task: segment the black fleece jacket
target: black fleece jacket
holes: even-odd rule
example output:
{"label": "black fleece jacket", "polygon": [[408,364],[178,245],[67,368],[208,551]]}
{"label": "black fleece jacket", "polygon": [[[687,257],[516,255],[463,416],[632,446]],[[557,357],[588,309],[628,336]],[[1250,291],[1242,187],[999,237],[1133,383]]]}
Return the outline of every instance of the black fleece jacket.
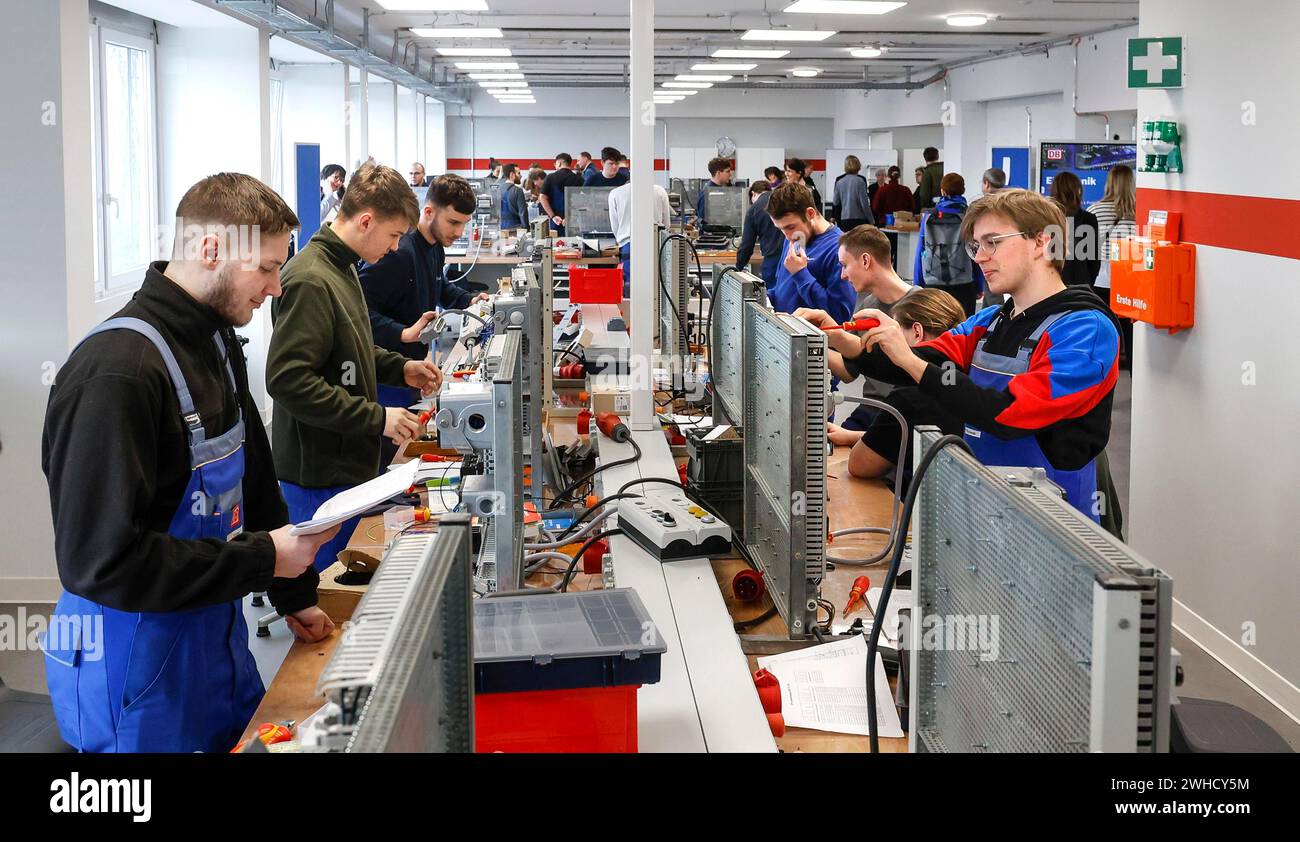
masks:
{"label": "black fleece jacket", "polygon": [[[118,330],[93,336],[77,349],[61,369],[49,395],[43,440],[42,467],[49,481],[59,576],[65,590],[121,611],[175,612],[232,601],[249,593],[267,591],[276,610],[288,614],[316,604],[318,577],[312,568],[296,579],[274,578],[275,550],[268,531],[288,523],[287,511],[277,484],[268,438],[249,390],[245,360],[236,334],[219,315],[164,276],[165,262],[149,267],[142,288],[115,316],[134,316],[156,327],[171,347],[194,398],[195,406],[209,437],[229,431],[242,408],[245,425],[245,473],[242,481],[244,532],[231,541],[174,539],[167,532],[191,477],[188,439],[172,384],[161,355],[150,341],[134,331]],[[211,338],[219,330],[236,378],[238,395],[232,392],[225,367]]]}

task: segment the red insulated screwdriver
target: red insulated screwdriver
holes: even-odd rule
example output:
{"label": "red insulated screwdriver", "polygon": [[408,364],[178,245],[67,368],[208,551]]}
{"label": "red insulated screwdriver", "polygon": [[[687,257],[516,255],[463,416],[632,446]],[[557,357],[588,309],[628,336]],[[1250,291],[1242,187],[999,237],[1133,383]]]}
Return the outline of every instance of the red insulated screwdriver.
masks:
{"label": "red insulated screwdriver", "polygon": [[880,325],[880,321],[875,318],[865,318],[840,324],[821,327],[823,331],[842,330],[852,332],[864,332],[872,329]]}
{"label": "red insulated screwdriver", "polygon": [[870,581],[868,576],[860,576],[854,580],[850,592],[848,601],[843,610],[842,616],[847,616],[857,605],[864,597],[870,587]]}

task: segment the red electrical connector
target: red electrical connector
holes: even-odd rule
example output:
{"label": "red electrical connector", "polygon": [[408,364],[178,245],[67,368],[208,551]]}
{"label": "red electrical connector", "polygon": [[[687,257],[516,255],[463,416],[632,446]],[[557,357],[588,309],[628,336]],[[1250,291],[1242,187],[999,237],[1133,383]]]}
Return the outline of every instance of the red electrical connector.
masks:
{"label": "red electrical connector", "polygon": [[559,366],[555,371],[555,376],[561,379],[584,379],[586,375],[585,365],[581,363],[570,363]]}
{"label": "red electrical connector", "polygon": [[590,427],[593,414],[591,410],[587,408],[583,408],[578,413],[576,417],[577,433],[582,436],[586,436],[590,434]]}
{"label": "red electrical connector", "polygon": [[601,539],[591,545],[583,554],[582,563],[584,574],[599,574],[603,572],[603,558],[609,551],[609,546],[607,540]]}
{"label": "red electrical connector", "polygon": [[842,330],[852,332],[863,332],[868,331],[880,325],[880,320],[873,318],[866,318],[835,325],[825,326],[821,328],[823,331]]}
{"label": "red electrical connector", "polygon": [[733,593],[737,599],[743,602],[754,602],[761,598],[765,592],[765,584],[761,574],[752,569],[744,569],[737,573],[732,582]]}
{"label": "red electrical connector", "polygon": [[630,430],[622,420],[620,416],[612,412],[600,412],[595,417],[598,428],[605,436],[618,443],[623,443],[630,439]]}

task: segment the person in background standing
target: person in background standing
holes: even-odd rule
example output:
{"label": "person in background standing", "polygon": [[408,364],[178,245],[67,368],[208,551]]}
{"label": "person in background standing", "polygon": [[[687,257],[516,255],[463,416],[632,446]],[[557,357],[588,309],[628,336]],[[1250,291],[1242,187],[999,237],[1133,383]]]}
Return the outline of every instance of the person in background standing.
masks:
{"label": "person in background standing", "polygon": [[913,279],[917,286],[942,288],[959,301],[968,316],[975,314],[977,300],[984,285],[984,279],[979,265],[968,255],[960,236],[964,217],[968,204],[964,197],[965,181],[958,173],[949,173],[942,178],[940,186],[940,199],[935,208],[922,216],[915,258]]}
{"label": "person in background standing", "polygon": [[581,187],[583,183],[582,177],[573,170],[573,158],[567,153],[560,153],[555,158],[555,170],[545,177],[538,200],[544,212],[550,221],[551,230],[559,236],[564,236],[565,189],[569,187]]}
{"label": "person in background standing", "polygon": [[941,196],[941,182],[944,177],[943,163],[939,161],[939,150],[934,147],[928,147],[922,151],[926,163],[923,169],[917,193],[919,208],[923,211],[935,205],[937,201]]}
{"label": "person in background standing", "polygon": [[500,206],[500,231],[505,232],[527,227],[528,223],[527,198],[520,184],[521,176],[518,166],[508,162],[502,169],[504,188],[501,195]]}
{"label": "person in background standing", "polygon": [[530,207],[529,219],[530,223],[541,213],[540,204],[540,199],[542,192],[542,186],[547,176],[544,170],[539,167],[533,167],[528,172],[524,185]]}
{"label": "person in background standing", "polygon": [[622,155],[615,147],[604,147],[601,152],[601,170],[590,169],[584,179],[584,186],[595,187],[615,187],[620,186],[628,182],[629,176],[620,166],[623,159]]}
{"label": "person in background standing", "polygon": [[412,163],[409,173],[409,182],[412,187],[422,187],[426,186],[426,175],[424,166],[421,162]]}
{"label": "person in background standing", "polygon": [[868,189],[870,202],[874,213],[874,201],[880,189],[887,184],[888,172],[887,168],[883,167],[877,167],[874,172],[873,179],[870,184]]}
{"label": "person in background standing", "polygon": [[[630,297],[630,264],[632,229],[631,210],[632,186],[629,180],[610,191],[608,202],[611,224],[614,230],[620,253],[624,283],[623,298]],[[672,212],[670,200],[666,188],[654,183],[653,194],[654,225],[667,229],[671,221]]]}
{"label": "person in background standing", "polygon": [[769,166],[764,171],[764,178],[769,185],[770,189],[776,189],[784,179],[785,175],[783,168],[773,166]]}
{"label": "person in background standing", "polygon": [[1098,219],[1091,213],[1082,209],[1083,186],[1078,176],[1069,171],[1061,173],[1054,178],[1050,190],[1050,195],[1062,208],[1067,220],[1067,226],[1073,230],[1065,241],[1068,251],[1061,275],[1067,286],[1093,286],[1100,270],[1100,248],[1098,236]]}
{"label": "person in background standing", "polygon": [[490,158],[489,165],[489,172],[484,180],[487,185],[496,183],[502,180],[503,164],[494,158]]}
{"label": "person in background standing", "polygon": [[981,186],[983,195],[990,195],[1006,188],[1007,175],[1001,168],[989,168],[983,173]]}
{"label": "person in background standing", "polygon": [[873,214],[876,219],[884,221],[887,216],[902,211],[911,211],[914,201],[912,191],[900,183],[901,172],[898,166],[888,168],[888,182],[877,192],[875,201],[873,205]]}
{"label": "person in background standing", "polygon": [[346,172],[343,166],[336,164],[328,164],[321,170],[321,193],[320,220],[323,222],[342,200]]}
{"label": "person in background standing", "polygon": [[790,158],[787,163],[785,173],[785,182],[801,184],[810,190],[815,207],[819,214],[824,214],[824,203],[822,197],[808,173],[810,168],[807,162],[799,158]]}
{"label": "person in background standing", "polygon": [[[1119,244],[1137,235],[1135,182],[1133,170],[1125,165],[1117,165],[1109,171],[1102,200],[1087,208],[1098,221],[1098,241],[1102,247],[1100,270],[1094,282],[1093,288],[1109,309],[1111,305],[1110,278],[1110,260],[1122,257]],[[1130,368],[1133,333],[1133,323],[1130,319],[1119,318],[1123,340],[1121,356],[1121,368]]]}
{"label": "person in background standing", "polygon": [[709,161],[708,166],[710,177],[710,183],[703,186],[697,200],[696,213],[699,226],[707,225],[706,215],[707,195],[709,186],[725,187],[730,185],[733,177],[733,166],[730,160],[718,156]]}
{"label": "person in background standing", "polygon": [[776,228],[767,212],[767,205],[771,195],[771,188],[766,180],[754,181],[750,188],[750,205],[743,224],[741,241],[737,250],[736,268],[750,272],[750,260],[757,243],[762,257],[760,272],[765,284],[769,288],[775,284],[785,239],[781,232]]}
{"label": "person in background standing", "polygon": [[871,225],[875,223],[870,203],[870,188],[866,180],[861,174],[861,161],[856,155],[847,155],[844,164],[845,172],[835,180],[831,218],[843,232],[847,232],[863,224]]}
{"label": "person in background standing", "polygon": [[584,151],[579,154],[577,164],[575,171],[584,181],[588,173],[597,169],[591,153]]}

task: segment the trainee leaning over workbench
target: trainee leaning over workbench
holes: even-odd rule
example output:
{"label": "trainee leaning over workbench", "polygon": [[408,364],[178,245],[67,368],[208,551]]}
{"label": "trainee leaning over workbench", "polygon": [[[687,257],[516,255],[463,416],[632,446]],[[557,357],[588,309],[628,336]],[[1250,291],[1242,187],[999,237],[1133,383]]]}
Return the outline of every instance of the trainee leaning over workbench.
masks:
{"label": "trainee leaning over workbench", "polygon": [[[292,520],[297,524],[310,519],[321,504],[342,491],[376,477],[380,468],[380,435],[386,436],[399,446],[418,432],[417,417],[404,408],[382,406],[377,399],[377,382],[415,387],[427,394],[441,386],[442,374],[431,362],[413,360],[376,346],[355,265],[360,258],[375,264],[395,248],[420,215],[414,193],[395,169],[367,162],[352,175],[335,223],[321,228],[285,268],[282,297],[273,305],[274,330],[269,347],[266,374],[267,389],[275,403],[272,434],[275,464]],[[346,521],[336,537],[317,552],[316,570],[327,568],[347,543],[360,518]]]}
{"label": "trainee leaning over workbench", "polygon": [[[899,324],[878,309],[866,309],[857,315],[878,318],[881,324],[859,337],[844,331],[829,331],[829,342],[842,353],[849,372],[905,385],[913,383],[966,423],[966,440],[985,465],[1042,467],[1074,506],[1096,521],[1105,509],[1098,497],[1097,460],[1108,442],[1114,388],[1118,377],[1119,330],[1114,318],[1089,288],[1067,288],[1061,279],[1066,223],[1060,207],[1049,199],[1026,190],[1009,190],[979,199],[965,213],[961,235],[972,259],[980,266],[991,291],[1009,296],[1004,306],[986,308],[937,339],[911,348]],[[797,312],[818,327],[837,321],[822,311]]]}
{"label": "trainee leaning over workbench", "polygon": [[173,260],[152,264],[132,301],[87,336],[65,363],[50,394],[43,441],[43,468],[49,480],[61,595],[45,642],[47,679],[62,737],[76,749],[91,752],[227,752],[235,743],[265,692],[249,647],[241,599],[250,592],[266,592],[295,634],[308,642],[325,638],[334,627],[316,604],[318,577],[310,564],[320,543],[334,534],[292,537],[276,481],[267,436],[249,389],[244,357],[232,326],[246,325],[266,297],[280,294],[279,276],[297,218],[273,190],[247,175],[219,174],[195,184],[179,202]]}
{"label": "trainee leaning over workbench", "polygon": [[[401,240],[398,248],[374,264],[364,263],[359,270],[359,279],[367,305],[375,344],[413,360],[425,359],[429,354],[429,346],[419,340],[420,333],[437,318],[436,308],[464,308],[474,301],[488,299],[487,293],[476,294],[445,279],[446,248],[461,236],[476,207],[476,198],[467,180],[455,175],[443,175],[434,180],[428,189],[418,223]],[[413,390],[381,385],[378,390],[379,401],[385,406],[407,407],[412,403]]]}

